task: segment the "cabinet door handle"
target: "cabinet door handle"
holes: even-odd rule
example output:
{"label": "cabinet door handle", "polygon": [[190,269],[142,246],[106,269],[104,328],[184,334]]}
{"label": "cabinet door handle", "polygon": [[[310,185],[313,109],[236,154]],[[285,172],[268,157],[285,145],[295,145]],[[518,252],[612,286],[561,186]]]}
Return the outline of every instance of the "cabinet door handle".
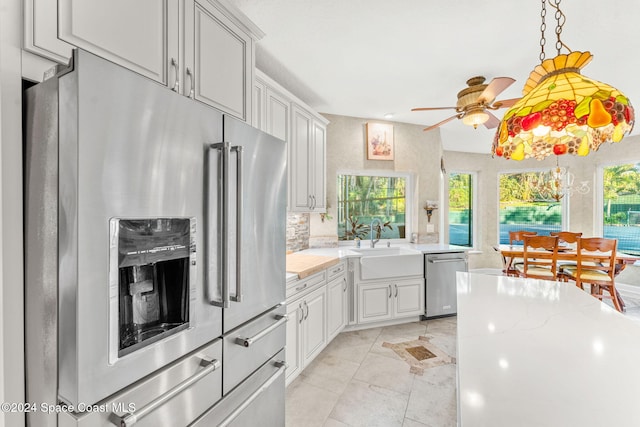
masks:
{"label": "cabinet door handle", "polygon": [[304,303],[305,308],[306,306],[306,315],[304,315],[304,320],[306,320],[308,318],[309,314],[309,309],[308,305],[305,300]]}
{"label": "cabinet door handle", "polygon": [[194,83],[195,85],[194,79],[194,75],[189,67],[187,67],[186,70],[186,75],[189,76],[191,85],[190,86],[190,91],[188,95],[187,96],[191,98],[195,97],[194,96]]}
{"label": "cabinet door handle", "polygon": [[299,323],[301,324],[303,322],[304,318],[304,311],[303,307],[302,302],[299,304],[299,308],[301,312]]}
{"label": "cabinet door handle", "polygon": [[343,288],[343,292],[346,292],[347,288],[347,283],[346,278],[343,278],[344,287]]}
{"label": "cabinet door handle", "polygon": [[177,92],[179,89],[179,65],[176,59],[175,58],[171,58],[171,66],[173,66],[175,70],[175,78],[173,86],[171,89],[172,90]]}
{"label": "cabinet door handle", "polygon": [[388,298],[391,298],[392,296],[392,285],[388,285],[389,290],[389,294]]}
{"label": "cabinet door handle", "polygon": [[397,299],[398,293],[398,285],[396,284],[394,284],[395,290],[395,296]]}

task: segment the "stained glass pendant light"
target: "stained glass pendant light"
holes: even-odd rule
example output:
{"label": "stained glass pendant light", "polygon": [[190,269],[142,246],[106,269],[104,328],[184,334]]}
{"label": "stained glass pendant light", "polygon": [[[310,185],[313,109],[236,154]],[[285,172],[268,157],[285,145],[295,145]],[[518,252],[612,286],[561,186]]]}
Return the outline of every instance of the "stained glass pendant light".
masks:
{"label": "stained glass pendant light", "polygon": [[[628,98],[615,88],[580,74],[580,70],[591,61],[592,55],[588,52],[570,51],[559,38],[565,18],[559,7],[560,0],[549,0],[549,4],[556,10],[557,57],[544,60],[546,0],[542,0],[541,51],[540,57],[541,63],[531,73],[523,89],[523,97],[506,112],[497,130],[491,152],[506,159],[521,160],[527,158],[542,159],[552,154],[558,155],[569,154],[584,156],[597,150],[603,142],[618,142],[632,130],[634,122],[634,110]],[[559,53],[563,46],[571,52],[567,54]]]}

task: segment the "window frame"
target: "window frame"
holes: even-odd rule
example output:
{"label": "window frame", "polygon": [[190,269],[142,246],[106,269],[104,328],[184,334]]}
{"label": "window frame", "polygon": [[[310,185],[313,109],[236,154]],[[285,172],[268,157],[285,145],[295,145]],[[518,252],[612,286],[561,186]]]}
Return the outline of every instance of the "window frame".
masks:
{"label": "window frame", "polygon": [[[500,176],[503,174],[538,173],[543,172],[548,172],[554,169],[556,167],[552,165],[547,167],[498,170],[496,177],[496,195],[497,203],[496,210],[497,208],[496,217],[496,236],[495,236],[497,244],[500,244],[500,225],[501,227],[500,218]],[[569,196],[565,195],[561,200],[561,230],[570,230],[569,206],[570,206]],[[563,188],[566,188],[566,176],[562,178]]]}
{"label": "window frame", "polygon": [[[409,243],[413,229],[414,216],[415,180],[415,174],[408,172],[402,172],[383,170],[358,170],[342,169],[336,171],[336,219],[338,215],[339,204],[338,197],[339,175],[369,176],[403,178],[406,178],[405,205],[405,237],[396,239],[380,239],[380,242],[401,243]],[[338,246],[354,246],[354,240],[338,240]],[[336,235],[338,225],[336,220]],[[368,240],[371,238],[368,237],[361,240]]]}
{"label": "window frame", "polygon": [[448,216],[450,207],[449,204],[449,181],[452,174],[466,174],[471,176],[471,207],[472,211],[471,216],[472,225],[471,229],[472,235],[472,242],[471,246],[460,246],[463,247],[467,247],[471,250],[476,250],[480,242],[479,233],[479,226],[478,226],[480,219],[479,217],[480,213],[478,207],[478,171],[459,170],[454,170],[448,171],[446,183],[447,193],[446,197],[447,205],[447,236],[448,244],[451,244],[449,229],[450,225]]}
{"label": "window frame", "polygon": [[594,216],[593,232],[595,236],[604,236],[604,217],[603,213],[604,199],[604,169],[610,167],[626,164],[636,164],[640,163],[640,158],[631,158],[633,159],[613,160],[609,162],[596,164],[596,172],[594,194]]}

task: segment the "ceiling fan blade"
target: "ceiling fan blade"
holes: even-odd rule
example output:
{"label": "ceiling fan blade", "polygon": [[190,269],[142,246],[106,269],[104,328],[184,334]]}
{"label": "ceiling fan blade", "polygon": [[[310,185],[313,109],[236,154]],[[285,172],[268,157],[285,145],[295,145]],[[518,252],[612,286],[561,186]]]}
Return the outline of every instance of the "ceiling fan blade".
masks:
{"label": "ceiling fan blade", "polygon": [[508,99],[496,101],[492,104],[492,108],[507,108],[512,106],[522,98],[510,98],[512,99]]}
{"label": "ceiling fan blade", "polygon": [[441,121],[435,124],[425,128],[422,130],[427,131],[432,130],[454,119],[459,118],[462,116],[459,114],[457,114]]}
{"label": "ceiling fan blade", "polygon": [[454,110],[458,107],[425,107],[423,108],[414,108],[410,110],[413,111],[422,111],[439,110],[454,109]]}
{"label": "ceiling fan blade", "polygon": [[491,103],[502,92],[508,87],[516,81],[512,78],[506,77],[495,77],[489,84],[478,98],[478,102]]}
{"label": "ceiling fan blade", "polygon": [[484,126],[488,129],[492,129],[497,127],[500,123],[500,119],[499,119],[494,115],[490,112],[485,110],[485,112],[489,115],[489,119],[484,123]]}

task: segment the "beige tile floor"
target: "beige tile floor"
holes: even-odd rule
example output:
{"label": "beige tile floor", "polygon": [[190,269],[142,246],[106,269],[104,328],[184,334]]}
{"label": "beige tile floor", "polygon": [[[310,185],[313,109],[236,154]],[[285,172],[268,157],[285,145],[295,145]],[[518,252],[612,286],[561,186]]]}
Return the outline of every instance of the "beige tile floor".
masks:
{"label": "beige tile floor", "polygon": [[286,427],[332,427],[358,426],[377,427],[419,427],[424,426],[443,427],[456,426],[455,364],[449,364],[426,369],[423,375],[409,373],[410,365],[392,350],[381,345],[385,342],[396,343],[416,340],[418,336],[426,336],[431,343],[450,356],[455,357],[455,342],[456,320],[454,317],[341,333],[323,351],[287,388],[286,411]]}
{"label": "beige tile floor", "polygon": [[[456,317],[440,319],[341,333],[327,347],[287,388],[286,407],[286,427],[343,427],[347,426],[386,427],[447,427],[456,425],[455,363],[427,369],[422,376],[410,373],[408,364],[391,350],[382,346],[383,342],[396,343],[414,340],[420,335],[427,336],[432,343],[449,355],[455,357]],[[635,295],[626,295],[622,292],[626,305],[625,316],[640,324],[640,299]]]}

